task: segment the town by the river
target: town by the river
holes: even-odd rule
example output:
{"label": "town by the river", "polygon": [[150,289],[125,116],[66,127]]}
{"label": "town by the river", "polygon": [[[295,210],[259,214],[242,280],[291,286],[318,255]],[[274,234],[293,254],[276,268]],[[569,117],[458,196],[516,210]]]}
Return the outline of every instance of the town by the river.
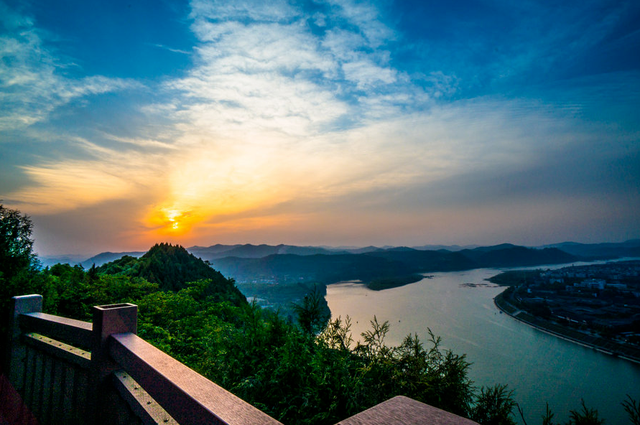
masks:
{"label": "town by the river", "polygon": [[570,409],[577,410],[583,398],[588,407],[596,408],[609,425],[628,424],[628,418],[621,404],[628,394],[640,400],[640,365],[581,346],[535,329],[499,311],[492,299],[506,288],[489,283],[487,279],[502,272],[496,269],[476,269],[462,272],[437,273],[416,283],[382,291],[372,291],[360,284],[347,282],[328,286],[327,300],[333,317],[351,317],[354,340],[369,327],[369,322],[375,315],[379,321],[389,320],[391,327],[386,343],[399,344],[405,335],[416,332],[427,345],[428,328],[442,338],[443,346],[457,353],[465,353],[471,363],[470,376],[478,386],[499,383],[506,384],[515,391],[515,399],[523,410],[527,424],[539,424],[547,403],[554,412],[556,421],[567,421]]}

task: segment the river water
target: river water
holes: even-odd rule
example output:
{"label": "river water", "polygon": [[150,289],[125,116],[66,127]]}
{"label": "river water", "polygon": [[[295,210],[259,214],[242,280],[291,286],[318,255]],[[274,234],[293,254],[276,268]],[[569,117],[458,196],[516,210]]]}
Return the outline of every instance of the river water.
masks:
{"label": "river water", "polygon": [[[477,269],[463,272],[434,273],[432,278],[401,287],[375,292],[357,283],[343,283],[328,285],[327,300],[333,317],[351,317],[353,338],[357,340],[362,332],[370,328],[370,321],[375,315],[380,323],[388,319],[391,328],[386,340],[387,344],[398,345],[408,333],[417,333],[426,344],[429,328],[442,339],[442,346],[458,354],[465,353],[472,364],[469,375],[477,386],[499,383],[506,384],[515,391],[515,398],[523,410],[528,425],[540,424],[546,401],[555,415],[555,422],[566,422],[570,410],[579,410],[581,398],[585,400],[587,407],[596,408],[609,425],[630,424],[621,404],[628,394],[640,401],[640,365],[612,357],[544,333],[499,312],[492,299],[504,289],[484,280],[501,272],[494,269]],[[474,288],[466,283],[481,284]]]}

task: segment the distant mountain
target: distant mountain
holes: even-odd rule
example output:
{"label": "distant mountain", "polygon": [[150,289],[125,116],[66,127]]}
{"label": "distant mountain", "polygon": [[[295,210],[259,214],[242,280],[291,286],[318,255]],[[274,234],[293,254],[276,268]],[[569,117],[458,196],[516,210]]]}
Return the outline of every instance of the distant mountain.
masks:
{"label": "distant mountain", "polygon": [[432,251],[423,251],[404,247],[400,247],[373,251],[361,254],[320,254],[304,256],[289,254],[274,254],[261,258],[249,258],[227,257],[211,260],[212,265],[226,275],[243,282],[261,282],[269,283],[298,281],[315,281],[326,284],[348,280],[359,280],[366,282],[378,279],[401,278],[401,280],[419,273],[465,270],[486,267],[504,267],[531,266],[574,262],[579,258],[555,248],[535,249],[506,244],[496,246],[451,252],[446,250]]}
{"label": "distant mountain", "polygon": [[499,251],[516,247],[517,246],[509,243],[504,243],[502,244],[483,247],[478,247],[470,249],[463,250],[463,251],[478,252],[484,252]]}
{"label": "distant mountain", "polygon": [[109,252],[104,252],[90,258],[79,263],[86,269],[87,269],[94,265],[98,267],[109,262],[119,259],[125,256],[129,256],[133,257],[138,258],[146,253],[143,251],[136,251],[134,252],[121,252],[117,253]]}
{"label": "distant mountain", "polygon": [[67,264],[74,265],[79,264],[87,257],[79,255],[64,255],[60,256],[38,256],[38,259],[43,266],[48,267],[52,266],[56,264]]}
{"label": "distant mountain", "polygon": [[360,254],[373,252],[377,252],[384,251],[384,248],[381,248],[373,246],[367,246],[369,247],[357,248],[343,248],[344,251],[353,254]]}
{"label": "distant mountain", "polygon": [[549,264],[560,264],[578,261],[580,258],[555,248],[549,248],[539,249],[529,248],[507,244],[497,245],[497,246],[477,248],[472,250],[463,250],[458,253],[463,255],[483,267],[521,267],[542,265]]}
{"label": "distant mountain", "polygon": [[367,255],[402,264],[405,269],[405,274],[444,271],[464,270],[479,267],[477,263],[462,255],[456,252],[451,252],[443,250],[439,251],[424,251],[407,248],[403,249],[391,249],[369,253]]}
{"label": "distant mountain", "polygon": [[241,246],[240,244],[232,245],[227,245],[217,244],[208,247],[194,246],[186,249],[186,250],[199,257],[201,253],[206,255],[207,254],[211,255],[218,254],[222,253]]}
{"label": "distant mountain", "polygon": [[546,247],[557,248],[570,254],[582,257],[586,260],[609,259],[625,257],[640,257],[640,239],[635,239],[620,243],[609,243],[587,244],[572,242],[567,242],[556,244],[546,246]]}
{"label": "distant mountain", "polygon": [[400,247],[394,247],[383,250],[373,251],[376,252],[415,252],[416,250],[412,248],[402,246]]}
{"label": "distant mountain", "polygon": [[218,245],[220,244],[209,247],[194,247],[188,248],[188,251],[205,260],[212,260],[227,257],[250,258],[262,258],[271,255],[278,255],[291,254],[303,256],[322,254],[326,255],[343,254],[347,251],[337,250],[333,250],[320,247],[304,247],[280,244],[281,245],[268,245],[264,244],[258,245],[247,244],[241,245]]}
{"label": "distant mountain", "polygon": [[455,245],[425,245],[421,246],[417,246],[411,247],[417,250],[430,250],[432,251],[445,250],[453,252],[460,251],[466,249],[473,249],[478,247],[478,245],[467,245],[463,246]]}

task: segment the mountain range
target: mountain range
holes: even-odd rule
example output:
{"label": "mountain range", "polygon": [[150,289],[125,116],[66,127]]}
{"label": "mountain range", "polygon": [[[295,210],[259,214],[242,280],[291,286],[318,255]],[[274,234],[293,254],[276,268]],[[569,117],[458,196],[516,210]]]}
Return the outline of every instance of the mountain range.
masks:
{"label": "mountain range", "polygon": [[[250,244],[226,245],[218,244],[207,247],[195,246],[187,249],[191,254],[202,259],[224,275],[240,282],[273,283],[277,282],[310,281],[325,283],[347,280],[360,280],[366,283],[376,279],[402,278],[422,273],[463,270],[486,267],[504,268],[509,267],[524,267],[640,256],[640,239],[620,243],[584,244],[568,242],[540,247],[526,247],[509,244],[503,244],[485,247],[428,245],[417,247],[368,247],[362,248],[344,247],[340,248],[284,245],[254,245]],[[105,252],[81,262],[84,267],[99,266],[127,255],[133,257],[141,257],[145,252],[131,252],[119,253]]]}
{"label": "mountain range", "polygon": [[338,281],[357,280],[368,282],[378,279],[404,279],[409,276],[421,273],[464,270],[486,267],[510,267],[565,263],[579,261],[577,257],[555,248],[537,249],[508,245],[493,247],[469,249],[454,252],[443,250],[433,251],[408,248],[393,248],[356,254],[335,253],[330,255],[322,254],[308,255],[274,254],[259,258],[225,257],[208,261],[211,265],[225,275],[240,281],[265,282],[315,281],[327,284]]}

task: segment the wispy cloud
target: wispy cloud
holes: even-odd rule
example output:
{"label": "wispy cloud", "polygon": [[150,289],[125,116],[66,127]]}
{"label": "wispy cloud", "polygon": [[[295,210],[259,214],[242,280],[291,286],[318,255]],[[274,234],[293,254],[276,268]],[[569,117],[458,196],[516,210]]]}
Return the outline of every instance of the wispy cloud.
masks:
{"label": "wispy cloud", "polygon": [[204,17],[209,19],[222,21],[229,20],[243,20],[248,19],[254,21],[275,22],[281,20],[290,20],[299,14],[292,5],[286,0],[277,0],[268,2],[264,2],[259,0],[250,0],[239,2],[229,2],[222,0],[193,0],[191,2],[192,14],[192,18],[196,19]]}
{"label": "wispy cloud", "polygon": [[351,0],[332,0],[328,2],[332,7],[332,17],[335,16],[338,22],[343,20],[352,25],[367,39],[367,47],[373,48],[377,48],[383,45],[390,40],[396,37],[395,31],[382,22],[381,12],[375,5]]}
{"label": "wispy cloud", "polygon": [[208,122],[219,128],[235,127],[245,131],[249,128],[271,129],[299,136],[310,136],[333,126],[361,122],[370,117],[398,114],[398,106],[425,104],[430,97],[421,86],[413,84],[407,76],[389,66],[390,53],[382,47],[395,32],[380,22],[373,6],[337,2],[324,5],[331,13],[321,20],[322,25],[318,28],[318,12],[310,14],[284,6],[258,8],[221,5],[216,3],[195,2],[193,6],[193,28],[201,43],[198,49],[198,66],[184,79],[170,83],[171,87],[182,91],[192,102],[185,102],[185,114],[193,114],[192,122]]}
{"label": "wispy cloud", "polygon": [[161,49],[167,50],[171,52],[176,53],[187,55],[189,55],[193,53],[190,51],[179,49],[174,48],[160,44],[154,44],[152,45]]}
{"label": "wispy cloud", "polygon": [[157,191],[162,192],[162,181],[158,180],[166,168],[167,158],[161,155],[152,155],[148,152],[125,152],[108,148],[80,138],[70,141],[78,149],[86,152],[94,159],[86,160],[69,159],[54,161],[44,161],[38,164],[20,167],[33,183],[28,187],[8,196],[20,199],[22,205],[30,205],[29,211],[38,214],[49,214],[72,210],[107,201],[135,197],[141,193],[148,195]]}
{"label": "wispy cloud", "polygon": [[3,59],[0,64],[0,131],[23,129],[47,118],[52,111],[74,99],[123,89],[139,85],[135,82],[98,76],[92,76],[76,79],[65,76],[65,72],[74,67],[74,63],[65,63],[48,48],[43,40],[44,33],[36,28],[32,20],[16,12],[3,3],[0,3],[0,25],[10,30],[0,37],[0,55]]}

